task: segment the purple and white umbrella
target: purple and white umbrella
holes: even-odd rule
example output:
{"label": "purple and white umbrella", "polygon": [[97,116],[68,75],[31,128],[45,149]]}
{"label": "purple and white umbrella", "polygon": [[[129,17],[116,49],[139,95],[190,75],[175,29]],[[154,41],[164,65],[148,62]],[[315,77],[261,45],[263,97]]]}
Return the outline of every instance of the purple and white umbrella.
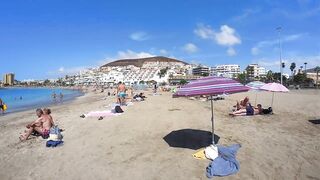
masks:
{"label": "purple and white umbrella", "polygon": [[274,97],[274,93],[277,92],[289,92],[289,91],[286,87],[281,84],[277,83],[269,83],[267,84],[263,85],[265,86],[260,87],[261,90],[270,91],[268,92],[273,92],[272,98],[271,107],[273,106]]}
{"label": "purple and white umbrella", "polygon": [[214,95],[225,94],[229,94],[248,91],[250,88],[245,86],[238,82],[232,79],[220,77],[204,77],[206,78],[201,78],[191,82],[177,90],[177,91],[174,95],[174,97],[185,96],[191,96],[208,95],[212,96]]}
{"label": "purple and white umbrella", "polygon": [[172,96],[175,97],[186,97],[195,96],[206,95],[211,96],[210,101],[211,99],[211,109],[212,115],[211,119],[212,123],[212,143],[215,144],[214,139],[214,126],[213,105],[213,100],[212,96],[216,95],[225,94],[229,94],[248,91],[250,88],[245,86],[238,82],[232,79],[220,77],[214,77],[210,76],[212,77],[207,77],[198,79],[191,82],[177,90],[177,92]]}

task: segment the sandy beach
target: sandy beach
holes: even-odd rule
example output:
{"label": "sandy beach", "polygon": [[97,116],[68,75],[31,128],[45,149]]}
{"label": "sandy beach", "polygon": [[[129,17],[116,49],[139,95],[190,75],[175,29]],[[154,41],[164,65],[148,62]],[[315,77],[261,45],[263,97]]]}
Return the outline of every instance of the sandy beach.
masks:
{"label": "sandy beach", "polygon": [[[206,102],[184,98],[172,98],[170,93],[163,92],[161,96],[152,96],[147,93],[147,100],[124,108],[125,113],[119,116],[105,118],[99,122],[96,118],[79,118],[81,114],[91,111],[110,109],[109,105],[113,102],[115,98],[102,99],[106,95],[90,93],[69,103],[56,106],[52,108],[52,115],[59,127],[64,129],[64,145],[56,148],[45,148],[45,140],[39,137],[21,143],[18,138],[27,123],[35,119],[34,110],[15,113],[0,117],[0,179],[114,179],[206,179],[205,170],[210,161],[193,159],[192,154],[196,152],[196,148],[206,145],[206,138],[210,138],[211,122],[210,102]],[[310,90],[297,90],[286,93],[276,93],[274,104],[274,115],[245,117],[230,117],[228,114],[236,101],[248,95],[253,103],[255,96],[255,92],[240,93],[229,96],[224,100],[214,102],[215,126],[215,133],[220,137],[219,144],[229,145],[238,143],[242,145],[237,156],[240,163],[240,172],[234,175],[215,179],[320,179],[320,125],[312,124],[307,120],[320,119],[320,91]],[[259,92],[257,101],[265,107],[270,106],[272,94],[267,92]],[[182,134],[174,136],[170,146],[164,138],[172,132],[181,130]],[[191,146],[194,148],[180,148],[171,146],[178,143]],[[208,136],[202,136],[207,132]]]}

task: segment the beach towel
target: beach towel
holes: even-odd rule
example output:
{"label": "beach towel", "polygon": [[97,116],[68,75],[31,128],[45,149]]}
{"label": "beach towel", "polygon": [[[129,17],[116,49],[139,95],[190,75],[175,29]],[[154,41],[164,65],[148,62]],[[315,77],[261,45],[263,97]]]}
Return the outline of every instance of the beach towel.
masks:
{"label": "beach towel", "polygon": [[106,111],[92,111],[87,114],[85,114],[85,117],[108,117],[113,116],[116,114],[109,110]]}
{"label": "beach towel", "polygon": [[56,141],[50,140],[46,142],[46,147],[55,147],[59,146],[63,144],[63,141],[59,140],[61,141]]}
{"label": "beach towel", "polygon": [[219,156],[212,161],[206,169],[206,174],[208,178],[211,178],[215,176],[226,176],[234,174],[238,172],[240,168],[239,162],[236,160],[236,156],[237,152],[241,146],[240,144],[236,144],[226,147],[222,146],[218,146],[218,148]]}
{"label": "beach towel", "polygon": [[205,153],[203,148],[201,149],[200,149],[195,153],[192,155],[195,159],[206,159]]}

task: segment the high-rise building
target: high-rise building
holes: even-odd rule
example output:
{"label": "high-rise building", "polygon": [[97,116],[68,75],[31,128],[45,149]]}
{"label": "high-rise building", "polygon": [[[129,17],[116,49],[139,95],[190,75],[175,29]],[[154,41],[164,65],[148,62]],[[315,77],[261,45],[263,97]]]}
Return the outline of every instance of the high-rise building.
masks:
{"label": "high-rise building", "polygon": [[223,77],[232,78],[236,76],[236,75],[240,73],[240,66],[235,64],[231,64],[227,65],[218,65],[214,67],[211,68],[211,75],[215,76],[219,76]]}
{"label": "high-rise building", "polygon": [[7,73],[9,74],[5,74],[3,78],[3,85],[7,85],[11,86],[14,85],[14,79],[15,81],[14,76],[16,76],[12,73]]}

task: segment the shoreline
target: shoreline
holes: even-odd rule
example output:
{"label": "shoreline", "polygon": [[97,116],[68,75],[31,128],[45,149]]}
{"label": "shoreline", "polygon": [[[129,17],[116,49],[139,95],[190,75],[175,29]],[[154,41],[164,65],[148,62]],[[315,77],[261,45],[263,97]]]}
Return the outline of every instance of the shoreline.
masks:
{"label": "shoreline", "polygon": [[[38,108],[41,106],[44,107],[50,107],[62,105],[74,101],[78,98],[86,95],[87,93],[87,92],[79,90],[74,90],[79,92],[77,93],[79,94],[71,94],[70,97],[68,95],[61,103],[60,101],[54,102],[52,101],[54,100],[46,100],[42,102],[39,102],[30,106],[26,107],[20,107],[19,109],[15,109],[14,111],[5,112],[4,114],[0,114],[0,122],[2,117],[12,114],[27,111]],[[53,89],[60,89],[65,90],[67,89],[58,88],[36,87],[32,87],[32,89]],[[25,89],[25,87],[12,87],[7,89],[18,88]],[[2,89],[6,89],[8,88],[4,88]],[[67,90],[69,90],[68,88]]]}

